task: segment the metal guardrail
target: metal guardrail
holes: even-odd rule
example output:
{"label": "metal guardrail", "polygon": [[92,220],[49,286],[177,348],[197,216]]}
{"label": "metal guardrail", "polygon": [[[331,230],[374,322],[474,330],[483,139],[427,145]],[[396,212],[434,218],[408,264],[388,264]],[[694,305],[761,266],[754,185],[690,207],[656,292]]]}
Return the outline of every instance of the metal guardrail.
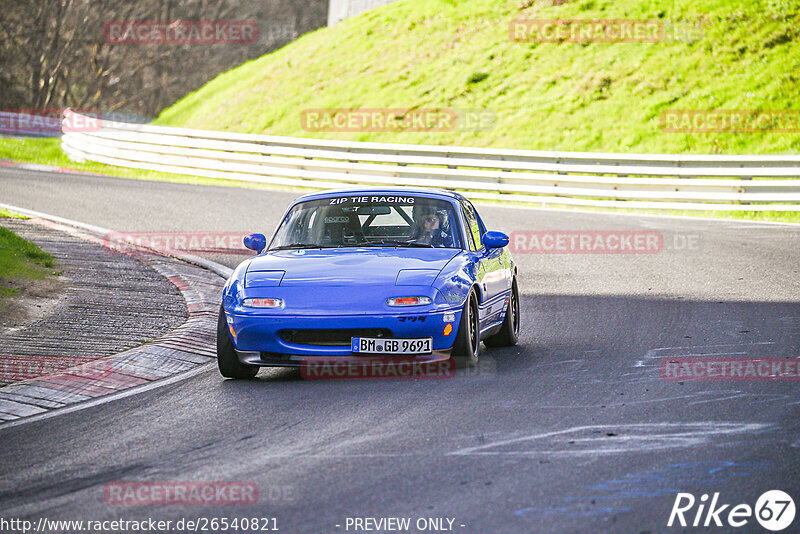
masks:
{"label": "metal guardrail", "polygon": [[360,184],[434,187],[459,190],[471,198],[555,205],[741,211],[800,211],[800,176],[800,155],[746,156],[618,154],[537,151],[337,141],[211,131],[105,121],[94,129],[63,131],[62,147],[73,161],[87,160],[125,167],[209,177],[313,188],[326,188]]}

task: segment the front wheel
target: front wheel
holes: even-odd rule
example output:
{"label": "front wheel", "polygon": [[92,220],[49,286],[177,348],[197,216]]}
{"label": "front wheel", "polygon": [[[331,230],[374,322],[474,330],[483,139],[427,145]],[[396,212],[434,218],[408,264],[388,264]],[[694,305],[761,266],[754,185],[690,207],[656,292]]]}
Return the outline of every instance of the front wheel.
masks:
{"label": "front wheel", "polygon": [[519,303],[519,299],[516,278],[514,278],[512,282],[511,294],[504,321],[499,332],[485,339],[486,345],[492,347],[500,347],[517,345],[518,340],[519,326],[520,322]]}
{"label": "front wheel", "polygon": [[478,307],[478,301],[474,289],[468,296],[461,314],[461,320],[455,342],[453,348],[452,357],[454,360],[457,368],[471,368],[476,366],[478,362],[480,353],[480,337]]}
{"label": "front wheel", "polygon": [[217,335],[217,357],[219,370],[223,377],[229,378],[246,379],[251,379],[255,377],[259,370],[258,366],[247,365],[240,362],[235,352],[233,344],[231,340],[225,315],[223,308],[221,306],[218,320]]}

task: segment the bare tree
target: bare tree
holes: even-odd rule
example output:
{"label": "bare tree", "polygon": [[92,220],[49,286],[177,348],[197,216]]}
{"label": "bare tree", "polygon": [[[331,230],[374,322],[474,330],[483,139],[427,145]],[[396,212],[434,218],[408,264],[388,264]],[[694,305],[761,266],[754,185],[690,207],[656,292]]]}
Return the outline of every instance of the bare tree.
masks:
{"label": "bare tree", "polygon": [[[140,0],[134,3],[127,0],[5,0],[4,10],[0,10],[0,108],[51,108],[70,107],[108,112],[122,112],[151,117],[220,73],[277,48],[304,33],[326,24],[327,0],[314,0],[302,4],[296,0]],[[108,22],[125,20],[169,21],[182,20],[254,20],[259,26],[259,40],[250,44],[116,44],[105,39],[103,30]]]}

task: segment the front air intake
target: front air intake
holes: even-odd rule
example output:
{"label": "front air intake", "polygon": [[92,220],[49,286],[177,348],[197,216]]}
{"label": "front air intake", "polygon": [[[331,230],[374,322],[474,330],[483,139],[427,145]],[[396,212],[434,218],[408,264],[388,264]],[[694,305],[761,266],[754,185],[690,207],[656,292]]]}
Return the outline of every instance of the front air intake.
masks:
{"label": "front air intake", "polygon": [[363,328],[359,329],[292,329],[282,330],[277,333],[284,342],[303,345],[328,346],[335,346],[350,347],[352,337],[388,338],[392,337],[392,332],[384,328]]}

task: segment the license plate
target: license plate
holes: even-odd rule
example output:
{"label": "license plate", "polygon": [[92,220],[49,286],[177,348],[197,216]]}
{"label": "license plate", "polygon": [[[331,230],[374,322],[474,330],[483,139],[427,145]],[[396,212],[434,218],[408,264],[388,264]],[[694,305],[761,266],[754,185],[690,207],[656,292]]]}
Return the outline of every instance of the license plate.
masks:
{"label": "license plate", "polygon": [[382,354],[430,354],[432,351],[432,338],[403,339],[369,338],[355,337],[351,339],[352,352],[357,353]]}

